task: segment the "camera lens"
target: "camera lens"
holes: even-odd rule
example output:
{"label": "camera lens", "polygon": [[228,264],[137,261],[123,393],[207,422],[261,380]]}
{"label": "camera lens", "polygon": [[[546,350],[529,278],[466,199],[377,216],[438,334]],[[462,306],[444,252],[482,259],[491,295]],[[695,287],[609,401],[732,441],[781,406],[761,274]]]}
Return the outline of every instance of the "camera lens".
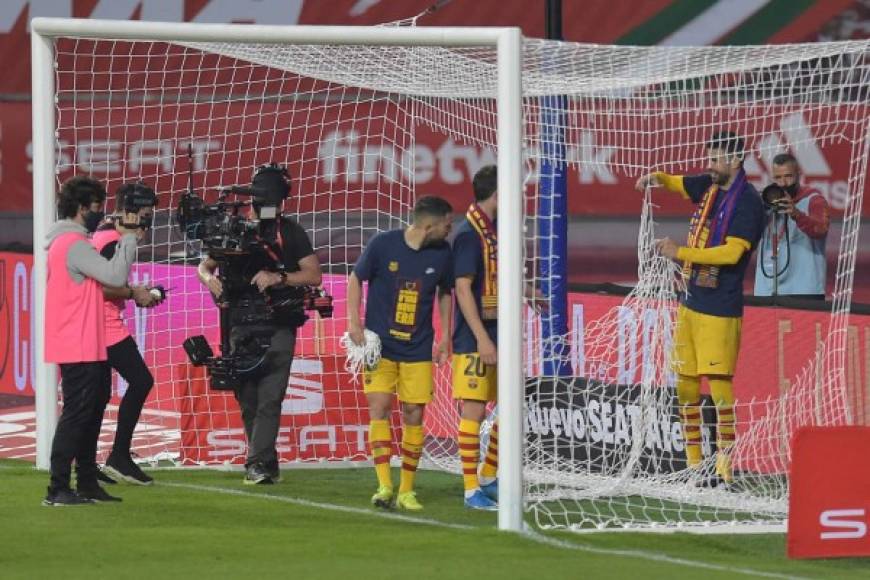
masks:
{"label": "camera lens", "polygon": [[763,202],[769,207],[776,207],[786,199],[788,195],[781,187],[775,184],[771,184],[764,188],[762,195]]}

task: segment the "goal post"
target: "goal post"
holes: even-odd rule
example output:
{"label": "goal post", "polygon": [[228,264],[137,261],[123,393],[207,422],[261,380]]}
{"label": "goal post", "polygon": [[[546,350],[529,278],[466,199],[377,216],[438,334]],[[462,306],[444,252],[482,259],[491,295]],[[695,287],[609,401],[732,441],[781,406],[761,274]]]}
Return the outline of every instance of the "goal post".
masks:
{"label": "goal post", "polygon": [[[202,334],[214,342],[218,320],[210,296],[194,276],[203,243],[177,227],[172,212],[188,190],[188,165],[197,191],[206,196],[248,182],[254,167],[273,161],[287,165],[294,185],[284,209],[308,231],[324,269],[324,288],[336,298],[333,318],[314,317],[297,333],[296,356],[283,406],[278,451],[282,464],[365,465],[369,459],[367,402],[345,365],[339,341],[347,326],[346,277],[373,234],[407,225],[415,198],[430,194],[447,196],[459,217],[472,201],[471,178],[482,165],[498,164],[498,408],[481,425],[481,449],[466,442],[462,452],[491,453],[498,444],[501,529],[519,530],[525,519],[543,528],[727,530],[782,525],[787,515],[791,435],[802,426],[860,424],[870,421],[870,394],[856,377],[863,342],[850,330],[849,319],[868,162],[870,41],[758,46],[660,47],[605,46],[522,38],[518,29],[382,27],[285,27],[34,19],[34,234],[37,361],[41,356],[45,260],[43,236],[53,220],[53,191],[75,170],[105,181],[110,192],[128,180],[143,180],[158,191],[158,207],[132,276],[174,286],[160,309],[127,309],[128,320],[156,381],[132,445],[142,463],[199,466],[241,465],[246,439],[233,397],[208,388],[201,369],[191,367],[179,345],[187,336]],[[637,177],[655,169],[680,176],[705,172],[709,138],[721,131],[733,131],[746,143],[742,169],[759,192],[768,184],[774,156],[787,151],[797,157],[813,194],[828,199],[835,221],[828,244],[833,285],[831,313],[819,314],[805,330],[779,324],[780,310],[758,323],[747,316],[731,394],[680,403],[675,372],[678,294],[685,289],[678,264],[656,252],[656,238],[685,236],[691,204],[671,193],[634,190]],[[554,288],[564,285],[566,257],[564,234],[551,225],[597,206],[636,208],[640,228],[586,222],[595,235],[594,250],[606,261],[619,243],[637,256],[637,282],[624,297],[571,292],[566,303]],[[424,465],[459,474],[472,453],[460,454],[450,365],[437,369],[433,400],[425,409]],[[37,370],[39,465],[46,468],[56,405],[56,378],[50,365]],[[99,452],[105,455],[124,384],[115,383]],[[534,287],[551,293],[549,315],[523,304],[524,292]],[[565,177],[569,196],[553,196],[549,182]],[[718,288],[719,273],[711,271],[702,282]],[[776,365],[757,354],[777,351]],[[401,426],[396,413],[392,419],[394,442]],[[483,370],[464,368],[470,383]]]}
{"label": "goal post", "polygon": [[499,392],[501,419],[505,435],[502,450],[503,501],[499,512],[499,528],[520,531],[522,523],[522,392],[515,386],[522,383],[522,322],[523,238],[514,234],[523,229],[522,132],[522,36],[517,28],[406,28],[374,27],[201,25],[197,24],[36,18],[31,21],[33,56],[34,146],[34,265],[36,280],[36,330],[35,345],[38,364],[36,391],[38,419],[37,466],[46,470],[56,418],[56,370],[41,361],[45,338],[43,333],[46,260],[45,235],[52,222],[57,173],[55,115],[53,37],[117,40],[275,44],[460,47],[492,47],[497,54],[498,174],[501,208],[498,227],[503,260],[499,267],[499,328],[505,339],[500,345],[499,372],[502,377],[516,377],[516,381],[502,381]]}

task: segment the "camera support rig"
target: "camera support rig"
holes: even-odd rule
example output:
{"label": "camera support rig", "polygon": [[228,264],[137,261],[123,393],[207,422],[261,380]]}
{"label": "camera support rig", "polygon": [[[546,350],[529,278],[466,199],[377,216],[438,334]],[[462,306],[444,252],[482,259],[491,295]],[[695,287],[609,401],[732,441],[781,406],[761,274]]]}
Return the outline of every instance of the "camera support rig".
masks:
{"label": "camera support rig", "polygon": [[[297,316],[296,322],[300,327],[308,318],[305,312],[316,312],[323,318],[331,318],[333,313],[333,298],[323,290],[305,286],[283,288],[278,291],[270,291],[262,308],[253,308],[243,300],[241,304],[247,307],[240,312],[230,309],[230,299],[239,289],[235,283],[238,279],[231,274],[233,266],[249,257],[249,253],[237,251],[218,251],[212,257],[218,264],[219,277],[223,286],[223,294],[216,299],[219,310],[220,356],[216,356],[203,335],[192,336],[184,341],[183,346],[193,366],[207,366],[210,377],[210,385],[213,390],[237,390],[248,374],[256,371],[262,362],[269,347],[275,327],[271,322],[276,314],[282,312]],[[238,331],[233,335],[234,328]]]}
{"label": "camera support rig", "polygon": [[[265,181],[267,188],[251,188],[233,187],[221,189],[217,203],[209,205],[193,191],[192,165],[189,161],[189,184],[179,203],[176,219],[185,237],[201,240],[210,258],[217,263],[218,278],[222,285],[222,293],[216,300],[220,314],[220,356],[215,356],[205,337],[201,335],[188,338],[183,345],[193,366],[207,366],[211,379],[211,388],[217,390],[234,390],[240,387],[246,375],[256,371],[264,359],[276,327],[275,318],[292,327],[302,326],[307,319],[306,311],[315,311],[325,318],[333,316],[333,299],[325,291],[304,286],[271,288],[266,291],[265,301],[245,299],[245,292],[250,290],[250,282],[243,273],[251,256],[260,253],[268,254],[276,264],[276,271],[283,271],[283,264],[273,248],[281,224],[275,196],[262,198],[264,194],[275,193],[268,188],[277,189],[282,200],[290,190],[284,169],[273,164],[259,168],[254,177],[254,186]],[[246,219],[238,210],[252,205],[260,209],[259,219]],[[228,201],[226,196],[231,193],[260,197],[259,201]],[[189,147],[189,160],[193,152]]]}

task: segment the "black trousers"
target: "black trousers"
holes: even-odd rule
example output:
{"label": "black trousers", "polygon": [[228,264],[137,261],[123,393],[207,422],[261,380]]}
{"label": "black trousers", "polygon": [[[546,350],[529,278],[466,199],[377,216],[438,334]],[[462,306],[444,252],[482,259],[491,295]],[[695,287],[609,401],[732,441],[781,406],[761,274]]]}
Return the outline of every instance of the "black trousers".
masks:
{"label": "black trousers", "polygon": [[147,398],[154,384],[154,379],[143,358],[134,339],[129,335],[123,340],[108,347],[108,364],[113,369],[127,382],[128,386],[119,407],[116,434],[112,454],[121,458],[129,457],[132,437]]}
{"label": "black trousers", "polygon": [[268,466],[276,466],[278,462],[276,443],[279,430],[282,405],[286,393],[295,346],[296,330],[278,329],[274,334],[260,371],[234,392],[240,407],[248,444],[247,467],[258,462]]}
{"label": "black trousers", "polygon": [[97,485],[96,450],[104,412],[111,395],[110,368],[106,361],[94,362],[66,363],[59,365],[62,382],[63,408],[56,429],[51,450],[50,487],[52,491],[70,488],[72,462],[75,461],[77,466],[77,482],[79,488]]}

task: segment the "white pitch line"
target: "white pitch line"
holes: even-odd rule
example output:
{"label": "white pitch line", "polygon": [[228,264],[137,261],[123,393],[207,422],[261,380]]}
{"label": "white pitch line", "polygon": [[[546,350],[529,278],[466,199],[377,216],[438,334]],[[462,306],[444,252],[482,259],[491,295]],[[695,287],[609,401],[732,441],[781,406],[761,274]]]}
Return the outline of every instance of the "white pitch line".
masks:
{"label": "white pitch line", "polygon": [[[262,499],[295,505],[326,510],[443,528],[467,531],[481,529],[475,526],[449,523],[431,519],[375,510],[314,501],[298,498],[203,485],[168,482],[159,482],[159,486],[170,487],[242,497]],[[680,566],[767,578],[806,580],[802,577],[782,574],[671,557],[665,554],[638,550],[623,550],[602,548],[552,538],[527,529],[521,536],[534,542],[552,547],[578,551],[601,555],[625,557],[671,564]]]}
{"label": "white pitch line", "polygon": [[637,550],[623,550],[602,548],[570,542],[546,536],[530,530],[526,530],[523,535],[533,541],[549,546],[604,555],[636,558],[685,566],[725,572],[735,574],[742,574],[750,576],[792,580],[811,580],[805,577],[762,571],[746,568],[736,567],[672,557],[662,553]]}
{"label": "white pitch line", "polygon": [[453,524],[422,518],[383,511],[319,502],[298,498],[261,493],[257,493],[240,490],[202,485],[167,482],[159,482],[160,487],[165,486],[193,490],[218,493],[228,495],[264,499],[301,506],[359,515],[363,515],[411,523],[465,530],[473,530],[477,527],[460,524]]}

